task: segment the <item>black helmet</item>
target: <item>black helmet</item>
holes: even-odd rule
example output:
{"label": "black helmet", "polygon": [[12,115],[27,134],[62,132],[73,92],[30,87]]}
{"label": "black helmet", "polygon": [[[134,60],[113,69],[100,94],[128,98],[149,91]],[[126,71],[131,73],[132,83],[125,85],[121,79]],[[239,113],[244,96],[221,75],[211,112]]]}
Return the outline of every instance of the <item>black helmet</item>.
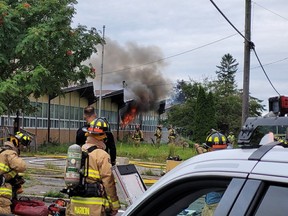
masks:
{"label": "black helmet", "polygon": [[214,130],[207,136],[205,144],[209,147],[215,149],[215,150],[218,149],[226,149],[227,147],[227,140],[226,136],[222,134],[215,130]]}
{"label": "black helmet", "polygon": [[105,120],[107,127],[104,127],[104,131],[110,131],[111,130],[110,125],[107,119],[105,118],[107,117],[101,117],[101,120],[102,118],[104,122]]}
{"label": "black helmet", "polygon": [[104,132],[108,130],[108,126],[107,121],[106,121],[102,118],[97,118],[95,119],[91,122],[90,123],[88,128],[86,127],[85,126],[82,130],[85,132],[91,133],[92,134],[96,134],[100,135],[106,133]]}
{"label": "black helmet", "polygon": [[[30,145],[31,141],[32,141],[30,136],[26,133],[18,131],[18,133],[17,131],[15,137],[18,141],[18,143],[16,143],[16,147],[17,146],[19,146],[19,143],[20,143],[25,146],[26,146]],[[13,141],[14,145],[15,145],[15,143]]]}

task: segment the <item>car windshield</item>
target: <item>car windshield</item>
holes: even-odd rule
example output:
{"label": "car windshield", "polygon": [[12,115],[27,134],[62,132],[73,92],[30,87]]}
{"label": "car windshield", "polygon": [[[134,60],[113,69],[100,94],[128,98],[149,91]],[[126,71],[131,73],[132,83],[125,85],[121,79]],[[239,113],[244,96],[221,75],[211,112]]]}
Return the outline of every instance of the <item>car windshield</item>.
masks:
{"label": "car windshield", "polygon": [[[274,126],[268,125],[270,126],[258,126],[254,131],[252,137],[251,135],[250,143],[251,145],[255,145],[255,146],[259,144],[267,144],[267,141],[272,141],[267,138],[267,134],[272,133],[273,133],[274,137],[274,141],[279,140],[286,141],[288,137],[287,135],[288,131],[288,126],[286,125],[278,126]],[[267,140],[261,140],[265,137],[266,138],[269,140]],[[266,135],[266,137],[264,136]]]}

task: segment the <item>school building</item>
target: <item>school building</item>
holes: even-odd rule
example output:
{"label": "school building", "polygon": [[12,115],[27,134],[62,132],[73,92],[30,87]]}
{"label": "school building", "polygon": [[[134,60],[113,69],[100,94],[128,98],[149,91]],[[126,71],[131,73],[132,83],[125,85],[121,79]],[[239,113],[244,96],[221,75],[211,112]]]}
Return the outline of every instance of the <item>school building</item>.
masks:
{"label": "school building", "polygon": [[[41,144],[50,142],[65,143],[75,143],[75,137],[77,129],[86,123],[83,119],[83,111],[86,106],[90,105],[94,106],[97,114],[99,113],[99,90],[95,91],[92,81],[81,86],[77,86],[65,88],[62,95],[48,96],[44,96],[37,99],[31,97],[30,101],[33,106],[37,107],[37,112],[32,114],[26,115],[20,111],[19,113],[9,113],[1,116],[0,121],[1,129],[0,136],[5,136],[7,128],[12,133],[14,127],[19,125],[20,130],[24,130],[30,133],[34,138],[34,142],[30,145],[34,145],[35,149]],[[101,116],[107,118],[110,124],[115,139],[121,140],[133,130],[136,123],[139,123],[144,133],[144,139],[149,142],[153,137],[155,129],[165,110],[165,101],[160,101],[158,107],[154,110],[144,113],[140,113],[136,115],[133,121],[123,128],[121,126],[121,112],[131,101],[124,101],[124,89],[118,90],[102,90],[101,105]]]}

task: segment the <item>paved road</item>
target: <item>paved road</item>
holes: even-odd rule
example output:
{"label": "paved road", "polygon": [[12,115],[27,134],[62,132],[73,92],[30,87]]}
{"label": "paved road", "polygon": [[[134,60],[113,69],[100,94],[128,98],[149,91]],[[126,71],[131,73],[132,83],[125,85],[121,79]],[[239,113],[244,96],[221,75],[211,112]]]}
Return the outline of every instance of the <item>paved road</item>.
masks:
{"label": "paved road", "polygon": [[[66,160],[62,158],[49,158],[25,157],[24,160],[26,161],[28,169],[25,177],[24,192],[19,196],[32,196],[38,199],[41,199],[45,201],[48,206],[57,198],[46,198],[47,193],[57,193],[65,187],[64,175]],[[136,165],[135,166],[142,178],[154,178],[159,179],[160,175],[163,170],[154,166],[150,167],[147,165],[140,164],[140,166]],[[119,198],[121,203],[126,203],[125,199],[118,187],[117,189]],[[155,177],[146,175],[148,173],[157,175]],[[148,187],[150,185],[145,185]]]}
{"label": "paved road", "polygon": [[25,178],[24,191],[23,195],[30,195],[43,196],[46,192],[59,191],[65,187],[65,183],[63,178],[64,174],[65,160],[63,159],[59,159],[45,158],[41,159],[33,157],[23,158],[26,162],[28,169],[24,176]]}

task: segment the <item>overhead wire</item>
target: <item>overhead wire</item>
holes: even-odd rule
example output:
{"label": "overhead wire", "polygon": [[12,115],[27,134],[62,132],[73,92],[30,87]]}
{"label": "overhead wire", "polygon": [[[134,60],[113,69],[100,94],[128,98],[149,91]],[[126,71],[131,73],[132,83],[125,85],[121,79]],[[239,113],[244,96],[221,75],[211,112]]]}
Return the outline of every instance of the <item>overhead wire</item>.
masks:
{"label": "overhead wire", "polygon": [[276,93],[280,96],[280,94],[275,87],[267,74],[260,60],[256,51],[254,43],[250,40],[245,37],[232,23],[219,8],[214,2],[215,1],[211,0],[210,1],[214,6],[217,10],[224,18],[234,29],[242,38],[249,43],[250,49],[252,49],[253,50],[257,60],[261,67],[268,81]]}
{"label": "overhead wire", "polygon": [[[103,76],[106,75],[113,73],[122,72],[136,68],[143,67],[143,66],[153,64],[159,62],[185,54],[191,52],[192,52],[205,47],[219,42],[227,39],[236,35],[238,34],[233,34],[223,38],[210,42],[195,48],[178,53],[162,58],[152,61],[137,65],[133,66],[130,66],[122,69],[111,71],[110,71],[103,73]],[[272,83],[265,70],[256,52],[255,48],[254,43],[246,38],[232,23],[218,7],[212,0],[209,1],[216,7],[216,8],[226,20],[234,29],[237,33],[241,35],[244,39],[250,43],[250,47],[252,47],[252,48],[259,63],[259,64],[263,71],[270,84],[276,92],[280,95]],[[284,19],[288,20],[288,19],[264,7],[253,1],[254,4],[256,4],[266,10]],[[288,58],[284,58],[286,59],[279,60],[265,65],[273,64],[282,61],[286,60]],[[172,85],[173,83],[164,83],[160,85]]]}
{"label": "overhead wire", "polygon": [[[268,63],[264,64],[263,66],[266,66],[278,63],[284,61],[288,60],[288,57],[285,57],[285,58],[278,60]],[[254,66],[256,67],[252,67],[251,69],[255,69],[261,67],[261,66]]]}
{"label": "overhead wire", "polygon": [[[176,54],[172,55],[159,59],[158,59],[154,61],[148,62],[134,66],[132,66],[117,70],[106,72],[103,73],[103,76],[113,73],[122,72],[136,68],[138,68],[147,65],[152,64],[163,61],[167,59],[173,58],[187,53],[192,52],[205,47],[222,41],[235,36],[238,34],[236,33],[219,39],[202,45],[189,50],[184,51]],[[160,83],[153,85],[148,85],[150,86],[171,85],[175,85],[175,82],[171,82],[167,83]]]}
{"label": "overhead wire", "polygon": [[192,49],[181,52],[176,54],[159,59],[152,61],[141,64],[135,66],[131,66],[126,68],[121,69],[108,72],[106,72],[102,75],[106,74],[105,75],[112,73],[120,72],[130,70],[132,69],[141,67],[146,65],[153,64],[159,62],[161,62],[165,60],[179,56],[187,53],[192,52],[210,45],[214,44],[232,37],[238,34],[233,34],[228,36],[227,36],[211,42],[205,44]]}
{"label": "overhead wire", "polygon": [[266,8],[259,4],[254,1],[251,1],[255,4],[253,5],[256,5],[262,8],[263,9],[264,9],[274,14],[275,15],[288,21],[288,18],[285,17],[271,10]]}

